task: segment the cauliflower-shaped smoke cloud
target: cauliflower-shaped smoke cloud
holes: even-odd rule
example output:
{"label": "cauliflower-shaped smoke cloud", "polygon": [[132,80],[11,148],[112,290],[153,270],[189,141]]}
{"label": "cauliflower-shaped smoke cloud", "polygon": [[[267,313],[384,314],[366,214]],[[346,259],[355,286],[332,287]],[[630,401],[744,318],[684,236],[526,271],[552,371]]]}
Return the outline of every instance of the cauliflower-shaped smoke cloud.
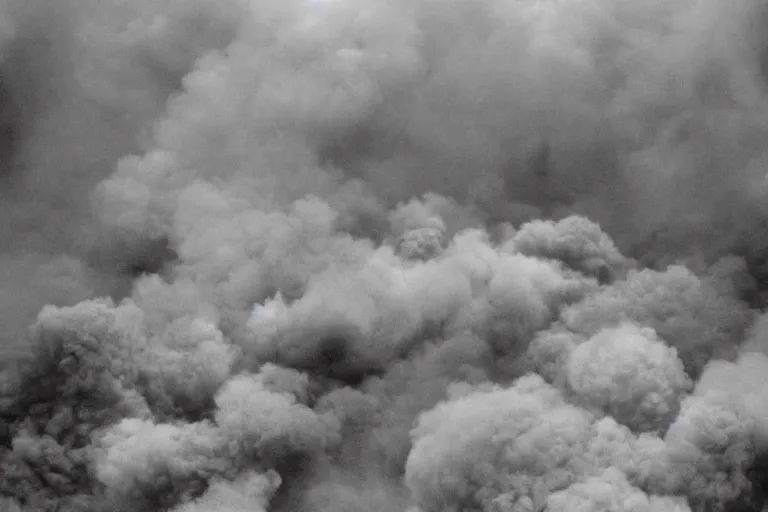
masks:
{"label": "cauliflower-shaped smoke cloud", "polygon": [[570,355],[567,367],[567,381],[571,389],[590,406],[603,410],[620,422],[637,431],[663,431],[676,416],[683,396],[692,386],[675,349],[664,344],[650,328],[639,328],[630,324],[619,327],[605,329],[575,348]]}

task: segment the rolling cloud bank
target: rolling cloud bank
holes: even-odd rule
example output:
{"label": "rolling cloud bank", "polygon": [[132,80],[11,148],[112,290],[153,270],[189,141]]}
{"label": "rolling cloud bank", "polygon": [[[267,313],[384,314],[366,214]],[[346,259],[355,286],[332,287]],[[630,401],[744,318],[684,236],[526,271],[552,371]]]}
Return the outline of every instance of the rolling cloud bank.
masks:
{"label": "rolling cloud bank", "polygon": [[768,3],[760,0],[173,0],[0,0],[0,511],[354,512],[760,512],[768,501],[768,138]]}

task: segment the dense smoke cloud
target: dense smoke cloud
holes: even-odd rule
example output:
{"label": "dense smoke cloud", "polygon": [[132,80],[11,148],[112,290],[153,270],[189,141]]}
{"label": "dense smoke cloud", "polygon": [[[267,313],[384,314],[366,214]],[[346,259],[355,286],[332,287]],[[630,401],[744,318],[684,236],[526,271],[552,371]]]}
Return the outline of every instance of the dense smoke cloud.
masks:
{"label": "dense smoke cloud", "polygon": [[416,512],[761,511],[768,491],[768,316],[764,314],[768,251],[764,139],[768,134],[768,8],[762,0],[650,0],[171,0],[0,0],[0,351],[0,508],[27,511],[353,511]]}

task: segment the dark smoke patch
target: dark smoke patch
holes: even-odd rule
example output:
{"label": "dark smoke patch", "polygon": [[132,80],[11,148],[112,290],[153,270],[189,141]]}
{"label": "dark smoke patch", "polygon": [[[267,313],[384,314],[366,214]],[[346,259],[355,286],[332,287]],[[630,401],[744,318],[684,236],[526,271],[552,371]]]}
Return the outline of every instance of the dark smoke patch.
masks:
{"label": "dark smoke patch", "polygon": [[332,337],[322,341],[312,369],[320,375],[324,375],[340,382],[344,385],[354,387],[358,386],[367,378],[380,374],[382,370],[371,366],[355,357],[349,342],[342,338]]}
{"label": "dark smoke patch", "polygon": [[2,407],[4,450],[0,458],[5,476],[0,493],[16,498],[20,503],[42,510],[54,510],[81,495],[85,497],[93,495],[100,488],[92,479],[89,446],[95,432],[136,411],[127,392],[109,371],[109,358],[101,349],[99,340],[78,337],[75,333],[52,332],[41,326],[36,333],[34,358],[24,368],[6,370]]}
{"label": "dark smoke patch", "polygon": [[16,151],[22,135],[22,118],[21,109],[17,101],[13,96],[3,77],[3,73],[0,71],[0,177],[7,178],[11,176],[13,169],[13,165]]}
{"label": "dark smoke patch", "polygon": [[144,276],[157,274],[164,275],[167,268],[178,258],[167,240],[126,242],[118,239],[114,240],[107,239],[94,244],[87,257],[89,264],[95,269],[109,276],[115,276],[115,283],[117,287],[113,292],[118,296],[123,296],[131,291],[126,288],[133,281]]}

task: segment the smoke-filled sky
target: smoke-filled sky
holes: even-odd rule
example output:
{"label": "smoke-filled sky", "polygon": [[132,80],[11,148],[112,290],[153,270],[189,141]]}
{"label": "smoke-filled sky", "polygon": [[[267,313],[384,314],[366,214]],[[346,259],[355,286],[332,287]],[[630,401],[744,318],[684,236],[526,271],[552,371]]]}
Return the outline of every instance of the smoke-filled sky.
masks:
{"label": "smoke-filled sky", "polygon": [[768,242],[768,2],[751,0],[0,0],[0,510],[43,512],[762,512],[768,501]]}

